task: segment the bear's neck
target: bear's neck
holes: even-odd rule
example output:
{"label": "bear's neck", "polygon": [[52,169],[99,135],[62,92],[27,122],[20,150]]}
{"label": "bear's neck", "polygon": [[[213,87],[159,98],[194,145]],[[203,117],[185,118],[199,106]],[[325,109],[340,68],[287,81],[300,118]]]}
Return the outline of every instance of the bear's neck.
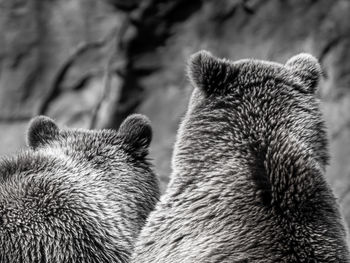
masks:
{"label": "bear's neck", "polygon": [[201,172],[212,171],[216,169],[222,168],[223,165],[232,160],[244,160],[250,152],[247,148],[248,141],[242,137],[241,132],[238,127],[237,129],[223,119],[217,118],[215,120],[198,118],[190,116],[192,117],[186,117],[180,127],[177,137],[177,142],[175,146],[173,157],[173,167],[175,173],[189,173],[189,168],[194,172]]}

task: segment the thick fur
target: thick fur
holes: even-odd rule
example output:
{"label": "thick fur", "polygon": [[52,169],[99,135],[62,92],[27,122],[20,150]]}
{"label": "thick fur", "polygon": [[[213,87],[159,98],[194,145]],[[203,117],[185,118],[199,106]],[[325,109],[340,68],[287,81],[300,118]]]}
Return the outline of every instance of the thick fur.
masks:
{"label": "thick fur", "polygon": [[118,131],[106,130],[95,131],[70,129],[59,129],[53,121],[46,117],[37,117],[31,123],[28,130],[28,143],[31,149],[0,162],[0,263],[31,263],[35,262],[48,263],[100,263],[127,262],[133,249],[135,241],[150,211],[154,208],[159,196],[158,182],[150,164],[147,160],[147,150],[151,140],[152,132],[148,119],[140,115],[132,115],[125,120]]}
{"label": "thick fur", "polygon": [[135,249],[132,262],[172,263],[221,262],[349,262],[349,254],[343,222],[334,196],[324,177],[325,169],[328,162],[327,137],[315,93],[321,74],[321,67],[312,55],[300,54],[290,59],[285,65],[257,60],[244,60],[233,62],[213,57],[210,53],[203,51],[192,56],[189,62],[188,74],[195,89],[192,95],[186,115],[179,129],[173,157],[173,171],[169,186],[141,233]]}

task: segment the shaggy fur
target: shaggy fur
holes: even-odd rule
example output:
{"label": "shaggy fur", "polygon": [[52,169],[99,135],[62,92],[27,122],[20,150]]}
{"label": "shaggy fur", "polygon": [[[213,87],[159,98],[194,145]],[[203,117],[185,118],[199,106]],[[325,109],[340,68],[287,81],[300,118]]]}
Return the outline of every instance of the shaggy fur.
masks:
{"label": "shaggy fur", "polygon": [[285,65],[257,60],[242,60],[233,62],[213,57],[210,53],[202,51],[192,56],[189,62],[188,74],[195,89],[192,95],[186,115],[179,129],[173,159],[173,171],[167,191],[158,204],[141,233],[135,249],[132,262],[172,263],[219,262],[319,262],[349,262],[349,255],[343,223],[335,198],[324,177],[325,167],[328,162],[327,137],[315,93],[322,70],[316,59],[310,55],[300,54],[290,59]]}
{"label": "shaggy fur", "polygon": [[0,263],[88,263],[97,262],[102,263],[127,262],[133,249],[134,243],[149,213],[153,208],[159,196],[158,182],[150,164],[146,159],[152,133],[148,119],[140,115],[134,115],[125,120],[118,131],[110,130],[93,131],[70,129],[59,129],[53,121],[46,117],[37,117],[31,122],[28,132],[28,143],[31,149],[21,153],[14,157],[3,160],[0,164]]}

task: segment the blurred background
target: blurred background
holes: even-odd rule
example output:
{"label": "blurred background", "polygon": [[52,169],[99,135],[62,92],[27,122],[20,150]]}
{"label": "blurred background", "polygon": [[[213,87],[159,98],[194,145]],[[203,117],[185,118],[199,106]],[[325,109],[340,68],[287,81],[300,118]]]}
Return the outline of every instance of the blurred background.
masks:
{"label": "blurred background", "polygon": [[152,120],[154,131],[151,153],[164,190],[169,179],[172,149],[179,123],[186,109],[191,89],[185,75],[186,61],[190,54],[201,49],[207,49],[217,56],[233,59],[248,58],[266,59],[284,63],[290,57],[300,52],[308,52],[319,58],[325,73],[319,94],[323,101],[323,111],[328,125],[332,160],[326,176],[339,198],[346,219],[350,224],[350,0],[344,0],[201,0],[4,0],[0,1],[0,155],[12,154],[25,146],[25,132],[29,119],[38,114],[48,115],[62,125],[86,128],[116,128],[127,115],[136,112],[145,114]]}

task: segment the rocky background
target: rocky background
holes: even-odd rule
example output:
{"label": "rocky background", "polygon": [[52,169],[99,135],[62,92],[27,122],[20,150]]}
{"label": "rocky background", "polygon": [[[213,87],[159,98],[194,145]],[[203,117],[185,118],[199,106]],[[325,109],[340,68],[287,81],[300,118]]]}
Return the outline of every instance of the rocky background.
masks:
{"label": "rocky background", "polygon": [[44,114],[56,119],[60,124],[72,127],[97,128],[116,128],[129,113],[140,112],[150,117],[154,128],[154,139],[152,145],[152,154],[164,190],[169,179],[171,154],[177,128],[186,107],[191,89],[185,75],[185,63],[190,54],[201,49],[206,49],[218,56],[236,59],[251,57],[276,61],[284,63],[291,56],[299,52],[310,52],[319,58],[325,73],[319,94],[324,101],[323,108],[329,130],[331,145],[332,159],[327,176],[339,199],[346,219],[350,223],[350,10],[350,1],[346,0],[201,0],[4,0],[0,0],[0,155],[12,153],[25,146],[24,136],[28,120],[35,115]]}

